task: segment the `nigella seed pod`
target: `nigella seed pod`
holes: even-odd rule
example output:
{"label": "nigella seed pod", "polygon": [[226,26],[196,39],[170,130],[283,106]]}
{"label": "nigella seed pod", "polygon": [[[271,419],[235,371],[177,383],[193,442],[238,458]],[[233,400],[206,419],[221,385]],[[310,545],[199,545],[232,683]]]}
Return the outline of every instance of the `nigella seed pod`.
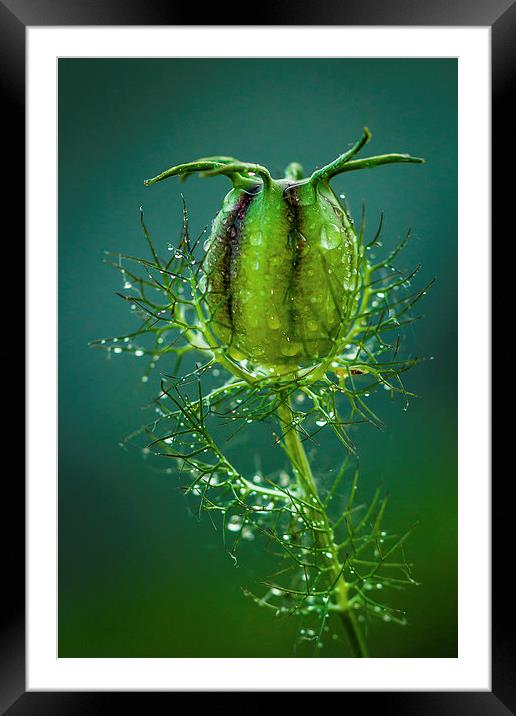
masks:
{"label": "nigella seed pod", "polygon": [[351,296],[357,279],[357,238],[350,220],[328,185],[320,183],[315,187],[308,181],[294,181],[285,179],[247,189],[236,187],[227,195],[223,208],[214,222],[204,264],[207,276],[207,299],[210,306],[214,330],[235,358],[246,357],[267,366],[301,363],[323,356],[328,352],[341,323],[350,313],[352,301],[346,302],[346,296]]}
{"label": "nigella seed pod", "polygon": [[371,137],[366,128],[361,138],[350,150],[304,180],[300,164],[290,163],[283,179],[273,179],[267,169],[257,164],[244,163],[230,157],[211,157],[174,167],[145,183],[151,184],[174,175],[182,177],[194,172],[201,172],[206,176],[224,174],[232,180],[233,188],[226,196],[221,210],[213,222],[211,234],[205,245],[206,253],[203,264],[206,277],[205,299],[208,307],[212,332],[227,348],[229,355],[236,359],[246,358],[265,367],[287,369],[319,360],[327,355],[340,331],[354,319],[360,290],[360,252],[359,241],[350,216],[330,186],[331,178],[345,171],[395,162],[423,162],[406,154],[392,154],[358,160],[351,159]]}

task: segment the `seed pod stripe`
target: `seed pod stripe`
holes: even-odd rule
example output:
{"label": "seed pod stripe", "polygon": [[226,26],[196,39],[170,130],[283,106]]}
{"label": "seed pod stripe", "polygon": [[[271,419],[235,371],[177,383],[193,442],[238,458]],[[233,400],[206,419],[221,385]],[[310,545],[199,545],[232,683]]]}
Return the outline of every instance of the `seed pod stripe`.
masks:
{"label": "seed pod stripe", "polygon": [[287,295],[289,310],[289,331],[294,335],[296,320],[295,296],[298,281],[301,275],[301,269],[302,253],[301,248],[302,235],[301,214],[298,208],[299,197],[295,185],[284,192],[284,198],[287,206],[287,210],[292,218],[292,229],[289,236],[293,255],[292,265],[292,269],[289,275]]}
{"label": "seed pod stripe", "polygon": [[214,223],[212,234],[206,245],[210,247],[206,256],[205,269],[210,281],[208,293],[211,298],[210,302],[212,307],[214,321],[228,336],[228,340],[233,328],[233,307],[234,279],[236,275],[236,262],[239,251],[240,238],[246,211],[253,198],[252,193],[242,192],[231,207],[223,216],[219,214]]}
{"label": "seed pod stripe", "polygon": [[243,230],[246,212],[253,198],[253,194],[243,193],[228,218],[225,236],[228,248],[225,254],[226,264],[223,270],[226,277],[227,311],[230,327],[234,328],[233,313],[233,285],[237,275],[237,264],[241,238]]}

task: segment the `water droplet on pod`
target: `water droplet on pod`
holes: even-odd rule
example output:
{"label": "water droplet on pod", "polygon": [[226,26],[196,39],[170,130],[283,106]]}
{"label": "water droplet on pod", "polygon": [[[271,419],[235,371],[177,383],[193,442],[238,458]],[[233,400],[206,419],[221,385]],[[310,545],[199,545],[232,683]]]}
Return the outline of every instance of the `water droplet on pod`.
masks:
{"label": "water droplet on pod", "polygon": [[252,233],[249,240],[251,245],[256,246],[258,246],[262,244],[263,240],[263,236],[262,232],[258,231]]}
{"label": "water droplet on pod", "polygon": [[298,343],[294,341],[290,341],[287,337],[282,343],[280,348],[282,355],[288,357],[292,357],[298,354],[300,347]]}
{"label": "water droplet on pod", "polygon": [[280,328],[280,322],[279,317],[275,314],[270,314],[267,319],[268,324],[271,329],[276,330]]}
{"label": "water droplet on pod", "polygon": [[320,238],[321,238],[321,246],[324,248],[329,250],[337,248],[341,244],[342,238],[342,234],[340,228],[333,224],[326,224],[322,226]]}
{"label": "water droplet on pod", "polygon": [[235,515],[228,520],[227,527],[228,531],[237,532],[242,528],[242,520],[239,516]]}

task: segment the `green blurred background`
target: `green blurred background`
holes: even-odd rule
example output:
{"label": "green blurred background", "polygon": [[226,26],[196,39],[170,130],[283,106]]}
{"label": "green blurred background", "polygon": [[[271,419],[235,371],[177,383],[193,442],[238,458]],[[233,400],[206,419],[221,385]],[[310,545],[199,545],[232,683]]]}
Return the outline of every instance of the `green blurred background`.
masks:
{"label": "green blurred background", "polygon": [[[59,657],[292,657],[297,620],[273,618],[242,595],[241,584],[251,587],[269,566],[263,552],[248,544],[236,569],[207,517],[198,520],[178,491],[175,476],[165,475],[135,452],[122,451],[117,443],[150,416],[141,408],[158,391],[159,375],[142,384],[143,364],[131,356],[107,356],[87,347],[93,338],[123,334],[135,327],[126,304],[113,294],[121,288],[120,276],[102,262],[104,249],[140,255],[146,250],[139,226],[139,206],[143,204],[147,222],[159,251],[178,238],[181,222],[180,190],[185,194],[194,235],[212,220],[228,187],[226,179],[170,181],[145,190],[142,180],[169,166],[210,154],[227,154],[266,165],[278,176],[289,161],[299,160],[308,171],[331,160],[358,137],[364,124],[371,128],[374,140],[363,154],[402,151],[427,158],[425,166],[397,165],[337,176],[333,188],[346,194],[354,217],[359,218],[362,201],[366,202],[367,230],[373,232],[381,210],[385,212],[384,246],[387,251],[410,226],[416,237],[397,263],[401,269],[423,264],[421,284],[436,275],[437,283],[421,305],[425,318],[404,334],[403,351],[435,357],[408,373],[404,383],[418,394],[405,413],[401,401],[390,402],[388,393],[375,398],[375,406],[387,424],[383,433],[365,425],[356,436],[361,456],[361,493],[365,498],[381,480],[392,495],[385,524],[397,531],[418,520],[422,521],[405,550],[421,586],[389,595],[389,603],[408,610],[408,627],[376,623],[369,639],[373,656],[430,657],[457,656],[457,68],[456,60],[257,59],[60,59],[59,64]],[[281,464],[282,454],[273,452],[268,434],[252,429],[239,447],[241,460],[254,470],[257,452],[269,463]],[[322,444],[321,470],[339,462],[341,452],[331,440]],[[338,643],[323,651],[324,656],[341,656]]]}

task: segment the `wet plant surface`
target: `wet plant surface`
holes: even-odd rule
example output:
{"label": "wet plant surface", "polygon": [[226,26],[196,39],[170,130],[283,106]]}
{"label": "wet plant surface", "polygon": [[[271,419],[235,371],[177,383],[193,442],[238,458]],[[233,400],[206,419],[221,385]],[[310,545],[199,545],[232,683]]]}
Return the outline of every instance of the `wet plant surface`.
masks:
{"label": "wet plant surface", "polygon": [[[295,619],[298,626],[296,654],[321,655],[330,641],[342,640],[342,656],[368,656],[367,637],[378,620],[404,626],[407,615],[395,604],[398,589],[417,587],[417,569],[410,560],[410,538],[415,522],[392,532],[383,526],[389,496],[380,485],[366,503],[357,497],[360,472],[354,430],[364,422],[380,428],[383,422],[373,407],[373,392],[398,400],[405,410],[412,395],[404,384],[404,373],[422,359],[417,355],[403,355],[400,333],[418,318],[417,304],[431,286],[414,281],[420,266],[403,273],[397,269],[398,255],[410,239],[410,231],[392,251],[382,250],[383,216],[372,232],[366,231],[365,214],[356,227],[345,202],[323,191],[316,198],[345,223],[316,223],[317,242],[295,223],[296,241],[292,241],[292,226],[284,235],[286,252],[306,252],[305,240],[316,258],[317,281],[302,283],[302,294],[285,293],[299,311],[299,321],[266,296],[246,296],[254,306],[249,315],[235,308],[247,288],[241,274],[233,282],[230,324],[227,303],[220,303],[220,253],[211,261],[213,243],[221,236],[231,244],[245,219],[226,202],[207,240],[207,230],[192,238],[186,203],[183,207],[183,229],[177,245],[164,244],[151,235],[141,212],[141,228],[149,249],[147,258],[115,253],[105,259],[122,274],[122,297],[136,320],[134,331],[92,343],[112,355],[130,353],[144,362],[142,381],[147,382],[154,371],[159,372],[160,390],[149,407],[153,417],[123,442],[159,459],[161,470],[180,483],[195,512],[208,514],[231,560],[237,565],[247,543],[246,560],[254,550],[266,550],[275,563],[273,570],[242,590],[249,599],[277,616]],[[256,197],[257,176],[261,174],[260,194],[271,178],[255,165],[217,156],[188,166],[189,170],[164,173],[169,176],[197,171],[228,174],[241,193]],[[239,451],[247,430],[256,422],[269,428],[270,444],[284,450],[277,469],[248,471],[240,467]],[[339,160],[313,173],[328,180],[339,171],[376,165],[370,160],[351,159],[369,137],[368,133]],[[342,463],[325,471],[317,468],[318,449],[327,434],[341,445]],[[291,164],[279,189],[291,206],[293,186],[304,185]],[[239,248],[251,256],[265,241],[254,220],[248,241]],[[403,155],[388,155],[389,161],[418,161]],[[300,326],[310,335],[310,320],[316,333],[304,341]],[[345,276],[333,269],[345,263]],[[293,202],[312,206],[315,200]],[[249,328],[251,314],[258,318]]]}

